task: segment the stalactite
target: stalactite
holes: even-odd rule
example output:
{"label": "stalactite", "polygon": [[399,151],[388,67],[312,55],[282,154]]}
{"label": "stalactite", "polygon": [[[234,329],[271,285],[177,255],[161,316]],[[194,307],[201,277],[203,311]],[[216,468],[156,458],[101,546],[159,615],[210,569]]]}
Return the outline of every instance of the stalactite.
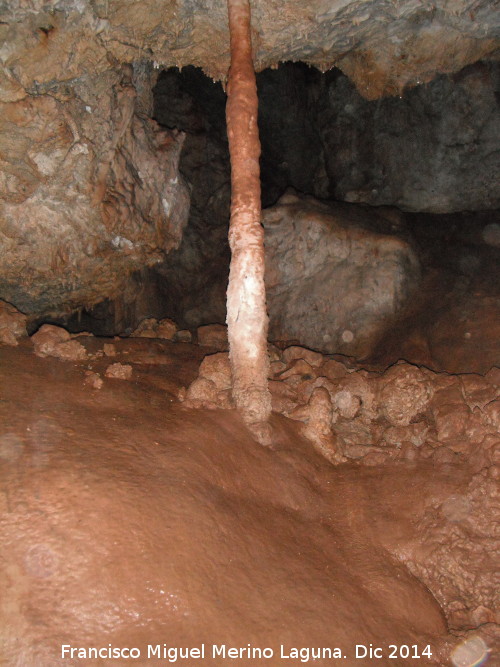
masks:
{"label": "stalactite", "polygon": [[227,296],[227,317],[230,357],[233,379],[233,396],[237,407],[245,422],[262,444],[270,444],[270,430],[268,424],[271,408],[271,401],[268,386],[269,361],[267,351],[268,322],[264,278],[264,233],[261,225],[260,176],[260,145],[257,122],[258,100],[252,55],[250,7],[249,0],[228,0],[231,55],[231,64],[227,87],[228,97],[226,114],[231,164],[231,183],[232,189],[229,240],[232,255]]}

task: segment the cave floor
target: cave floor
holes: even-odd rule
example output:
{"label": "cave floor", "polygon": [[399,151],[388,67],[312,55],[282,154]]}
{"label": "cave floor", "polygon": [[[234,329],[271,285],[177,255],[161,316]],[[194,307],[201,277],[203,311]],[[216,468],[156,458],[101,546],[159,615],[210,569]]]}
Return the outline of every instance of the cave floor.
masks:
{"label": "cave floor", "polygon": [[[334,467],[318,455],[299,435],[296,423],[274,415],[275,450],[262,448],[252,440],[235,411],[183,409],[176,392],[191,382],[206,351],[192,345],[145,339],[79,338],[93,357],[81,362],[36,357],[29,341],[1,349],[0,536],[0,663],[7,666],[46,667],[60,665],[171,664],[153,651],[178,647],[193,649],[189,657],[178,660],[185,665],[208,664],[291,665],[312,661],[313,650],[330,648],[314,664],[374,665],[481,664],[449,661],[453,649],[479,637],[493,650],[495,625],[450,632],[443,612],[431,591],[410,572],[407,562],[425,561],[428,545],[421,525],[425,513],[461,493],[473,476],[467,465],[396,462],[366,468],[352,463]],[[130,364],[134,371],[129,381],[105,377],[100,390],[88,385],[88,371],[103,373],[112,361]],[[136,647],[141,657],[89,658],[80,651],[62,657],[62,644],[78,649]],[[221,646],[241,648],[238,660],[221,654]],[[272,657],[251,658],[248,650],[271,649]],[[104,343],[112,343],[116,357],[100,354]],[[195,651],[204,645],[205,659],[199,659]],[[488,665],[500,664],[492,651]],[[370,655],[370,644],[381,652]]]}

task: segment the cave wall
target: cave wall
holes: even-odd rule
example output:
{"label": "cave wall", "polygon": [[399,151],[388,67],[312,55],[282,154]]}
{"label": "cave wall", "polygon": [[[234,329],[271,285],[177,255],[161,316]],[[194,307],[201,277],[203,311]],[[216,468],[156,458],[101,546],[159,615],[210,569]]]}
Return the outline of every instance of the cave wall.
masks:
{"label": "cave wall", "polygon": [[407,211],[445,213],[498,208],[500,204],[500,68],[497,63],[476,63],[453,76],[441,75],[428,84],[408,89],[400,96],[368,101],[360,95],[351,81],[335,69],[323,75],[313,69],[288,63],[275,70],[268,70],[259,74],[260,122],[263,151],[262,167],[268,190],[268,203],[273,203],[287,185],[319,197],[375,205],[392,205]]}
{"label": "cave wall", "polygon": [[177,169],[183,138],[182,134],[162,130],[141,112],[149,103],[151,80],[146,70],[124,66],[93,77],[85,77],[68,85],[54,85],[50,92],[2,104],[0,116],[0,143],[2,150],[0,205],[0,291],[3,297],[28,314],[46,315],[67,312],[117,296],[124,288],[131,272],[161,260],[168,251],[179,244],[189,209],[189,193]]}
{"label": "cave wall", "polygon": [[164,127],[181,129],[186,135],[179,164],[180,172],[190,185],[191,203],[188,222],[179,248],[171,252],[166,260],[153,269],[162,279],[159,285],[165,312],[182,326],[195,327],[202,323],[225,322],[225,296],[230,258],[228,235],[230,196],[230,176],[229,153],[225,120],[226,96],[220,83],[213,83],[199,68],[187,67],[180,72],[175,68],[161,73],[154,90],[154,118]]}

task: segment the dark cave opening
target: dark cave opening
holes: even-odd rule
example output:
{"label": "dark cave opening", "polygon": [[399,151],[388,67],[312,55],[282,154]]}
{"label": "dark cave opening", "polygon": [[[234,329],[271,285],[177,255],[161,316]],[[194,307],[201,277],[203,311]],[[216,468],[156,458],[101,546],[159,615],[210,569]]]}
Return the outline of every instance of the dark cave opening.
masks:
{"label": "dark cave opening", "polygon": [[[464,370],[470,357],[482,357],[470,370],[482,370],[496,361],[498,333],[498,254],[500,230],[498,223],[498,112],[499,66],[481,62],[452,77],[440,75],[431,83],[408,90],[400,97],[369,101],[362,98],[347,77],[335,69],[323,73],[302,63],[286,63],[258,74],[262,201],[264,210],[274,206],[288,189],[334,206],[334,216],[354,215],[362,226],[410,243],[422,268],[417,288],[388,320],[383,334],[371,344],[369,352],[353,350],[352,355],[386,365],[400,358],[421,363],[451,370]],[[189,219],[180,245],[162,263],[134,274],[120,299],[110,300],[66,318],[63,323],[71,331],[88,330],[98,335],[129,335],[143,318],[173,318],[180,327],[195,331],[199,325],[225,322],[225,295],[230,258],[227,240],[230,197],[230,172],[225,120],[226,95],[220,82],[213,82],[197,67],[161,71],[153,91],[153,117],[161,126],[186,133],[179,168],[191,191]],[[349,349],[330,348],[325,351],[350,353]],[[313,337],[308,345],[321,348]],[[314,279],[306,288],[316,290]],[[296,331],[292,339],[302,341]],[[319,325],[329,328],[326,320]]]}

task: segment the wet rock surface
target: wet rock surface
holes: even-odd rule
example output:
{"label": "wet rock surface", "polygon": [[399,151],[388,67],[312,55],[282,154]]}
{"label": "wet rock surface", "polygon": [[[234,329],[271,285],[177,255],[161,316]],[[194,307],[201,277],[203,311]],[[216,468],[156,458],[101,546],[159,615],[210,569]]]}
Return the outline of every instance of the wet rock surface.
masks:
{"label": "wet rock surface", "polygon": [[[426,664],[446,665],[453,651],[458,657],[478,647],[497,655],[492,571],[495,545],[492,532],[495,468],[492,464],[491,423],[483,440],[471,436],[472,422],[466,427],[470,445],[448,462],[432,461],[431,435],[413,449],[427,452],[410,463],[385,456],[376,465],[332,464],[317,454],[300,433],[301,423],[273,416],[274,451],[256,445],[233,411],[187,409],[175,399],[181,385],[189,386],[205,353],[201,347],[144,338],[115,340],[116,358],[134,367],[134,382],[114,382],[106,377],[98,393],[82,383],[88,370],[99,375],[109,363],[100,338],[80,337],[91,359],[65,363],[35,356],[28,342],[0,349],[1,362],[10,382],[3,382],[0,411],[10,417],[0,439],[0,484],[9,492],[0,496],[2,600],[0,604],[2,652],[6,665],[60,665],[60,645],[67,642],[79,646],[133,645],[145,650],[148,643],[197,644],[259,645],[341,646],[348,657],[344,664],[359,664],[352,654],[356,643],[383,643],[431,645],[432,657]],[[495,372],[484,379],[428,375],[438,388],[431,400],[431,411],[443,390],[448,400],[466,397],[469,404],[489,413],[490,393],[499,389]],[[229,385],[226,354],[204,356],[203,372],[220,389]],[[376,392],[385,374],[355,370],[338,360],[324,359],[344,366],[349,376],[359,375]],[[375,432],[369,411],[349,419],[338,416],[335,424],[358,422]],[[413,424],[398,427],[380,422],[384,429],[408,429],[408,439],[423,437]],[[462,548],[468,549],[467,572],[462,569]],[[437,599],[454,631],[449,635]],[[423,421],[433,430],[428,411]],[[43,627],[32,619],[45,617]],[[23,645],[15,639],[22,630]]]}
{"label": "wet rock surface", "polygon": [[[494,551],[500,548],[496,527],[500,509],[498,491],[500,432],[500,370],[495,368],[486,376],[440,374],[402,362],[384,371],[357,369],[346,359],[325,357],[313,367],[304,360],[322,356],[309,350],[297,346],[283,350],[280,361],[276,361],[270,384],[274,411],[302,423],[300,434],[330,463],[337,465],[347,460],[371,467],[379,467],[397,461],[409,465],[431,460],[436,466],[467,466],[472,477],[458,494],[450,494],[442,504],[429,506],[414,542],[400,551],[399,556],[436,596],[442,606],[453,630],[461,630],[487,623],[499,623]],[[188,388],[186,406],[215,408],[217,404],[216,391],[197,393],[195,402],[190,400],[192,389],[215,377],[216,371],[205,372],[224,363],[229,373],[227,354],[205,356],[198,379]],[[218,407],[231,407],[219,401]],[[471,571],[470,562],[477,564]]]}

